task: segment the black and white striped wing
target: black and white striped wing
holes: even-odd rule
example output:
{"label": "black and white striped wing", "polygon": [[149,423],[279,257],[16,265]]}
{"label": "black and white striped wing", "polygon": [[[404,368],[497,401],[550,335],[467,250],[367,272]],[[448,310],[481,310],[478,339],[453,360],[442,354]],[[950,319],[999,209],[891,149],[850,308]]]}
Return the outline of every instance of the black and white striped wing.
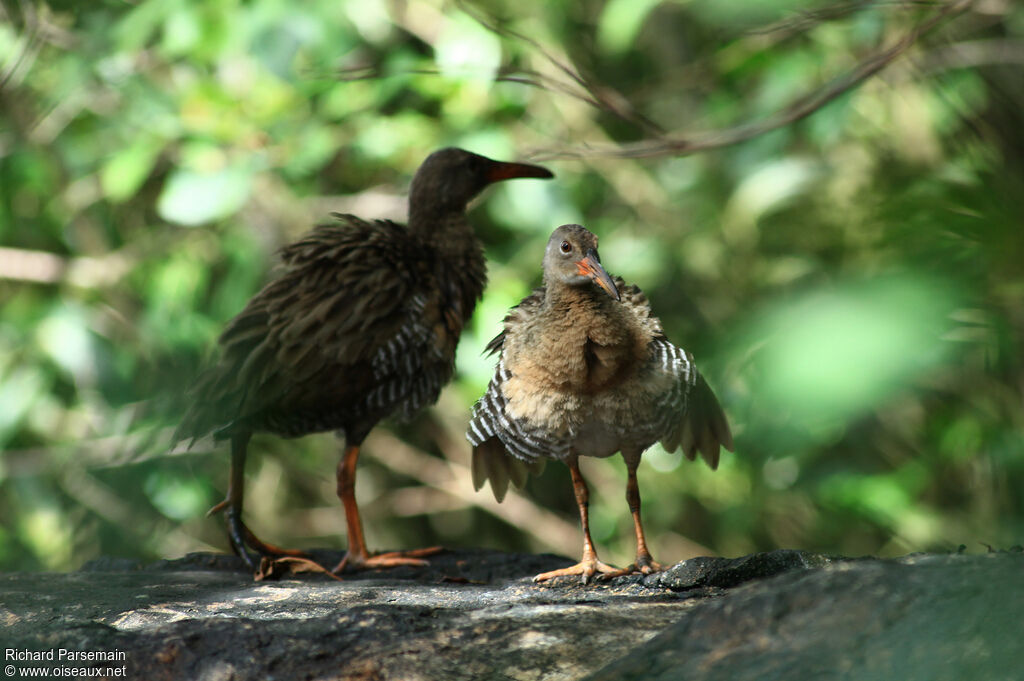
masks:
{"label": "black and white striped wing", "polygon": [[723,411],[714,394],[695,366],[692,355],[661,337],[651,342],[652,360],[654,370],[674,376],[670,389],[658,397],[655,412],[658,416],[657,426],[661,442],[667,451],[673,451],[681,447],[684,455],[690,460],[694,460],[698,452],[713,470],[718,466],[721,446],[732,452],[733,444],[731,433]]}
{"label": "black and white striped wing", "polygon": [[367,410],[396,410],[399,419],[408,419],[421,408],[436,401],[442,387],[450,378],[452,371],[451,362],[446,360],[438,349],[433,330],[428,324],[424,312],[426,301],[422,294],[417,293],[410,298],[405,307],[404,321],[392,338],[378,348],[371,359],[374,382],[374,386],[365,397]]}
{"label": "black and white striped wing", "polygon": [[474,487],[477,491],[489,480],[496,500],[500,502],[504,497],[510,482],[517,487],[522,487],[530,473],[537,474],[543,469],[545,457],[563,458],[569,454],[569,442],[548,437],[519,420],[512,418],[508,412],[508,403],[503,390],[504,384],[513,376],[504,366],[503,360],[499,359],[498,365],[485,393],[474,406],[472,417],[467,430],[467,438],[473,446],[472,469]]}
{"label": "black and white striped wing", "polygon": [[696,373],[691,355],[664,339],[656,339],[650,343],[651,357],[650,362],[652,370],[659,374],[668,374],[672,379],[669,383],[670,388],[656,398],[654,413],[656,433],[662,440],[671,442],[681,427],[681,417],[687,410],[689,395],[693,388]]}
{"label": "black and white striped wing", "polygon": [[504,384],[513,375],[505,368],[503,360],[499,360],[495,373],[490,382],[487,390],[474,407],[473,415],[468,428],[467,436],[473,446],[478,446],[490,439],[495,438],[499,440],[509,454],[527,463],[533,463],[542,457],[563,458],[569,454],[569,442],[532,428],[522,421],[511,417],[508,412],[508,404],[503,389]]}

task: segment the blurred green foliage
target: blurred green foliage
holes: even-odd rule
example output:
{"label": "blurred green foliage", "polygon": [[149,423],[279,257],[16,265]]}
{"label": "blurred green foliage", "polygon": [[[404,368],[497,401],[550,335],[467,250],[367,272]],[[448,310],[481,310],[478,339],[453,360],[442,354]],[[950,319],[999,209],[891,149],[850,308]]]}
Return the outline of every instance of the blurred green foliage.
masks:
{"label": "blurred green foliage", "polygon": [[[575,511],[566,470],[555,464],[500,508],[470,487],[462,428],[494,365],[479,354],[506,311],[539,280],[542,245],[555,225],[580,221],[600,236],[605,267],[643,287],[673,340],[693,352],[733,422],[738,450],[715,472],[653,447],[640,471],[645,515],[656,558],[671,562],[701,551],[732,555],[783,546],[858,555],[1019,543],[1024,532],[1024,218],[1024,6],[1004,1],[977,3],[924,37],[877,76],[795,124],[699,155],[632,159],[587,152],[671,131],[683,135],[757,124],[881,50],[937,10],[928,4],[601,1],[451,5],[424,1],[142,0],[138,3],[2,0],[0,38],[0,569],[67,569],[102,554],[155,558],[226,545],[220,522],[202,516],[223,495],[228,460],[224,448],[168,451],[169,434],[219,330],[273,272],[274,251],[335,210],[368,217],[402,217],[408,178],[428,152],[451,143],[499,158],[570,148],[583,157],[545,162],[558,174],[555,182],[516,182],[490,190],[472,217],[488,247],[491,283],[460,348],[457,378],[436,406],[409,424],[386,424],[368,441],[358,487],[372,546],[397,548],[435,543],[576,552]],[[262,538],[288,545],[342,547],[342,513],[332,491],[338,442],[322,434],[293,441],[263,436],[251,448],[246,516]],[[593,530],[605,559],[628,563],[633,547],[621,460],[583,462],[592,490]],[[611,107],[591,107],[556,62],[574,65]],[[482,17],[531,40],[484,28]]]}

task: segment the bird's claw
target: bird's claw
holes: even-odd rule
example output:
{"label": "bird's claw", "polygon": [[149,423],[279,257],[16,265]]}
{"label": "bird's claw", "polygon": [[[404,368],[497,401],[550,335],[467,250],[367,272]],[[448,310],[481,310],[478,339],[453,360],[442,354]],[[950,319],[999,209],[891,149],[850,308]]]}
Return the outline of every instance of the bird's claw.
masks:
{"label": "bird's claw", "polygon": [[265,555],[258,565],[248,550],[245,540],[245,535],[248,530],[241,519],[239,513],[233,507],[228,507],[227,512],[227,521],[229,538],[233,551],[242,558],[249,568],[258,576],[265,574],[263,562],[267,559]]}
{"label": "bird's claw", "polygon": [[594,558],[588,559],[586,558],[575,565],[569,567],[538,574],[533,578],[533,582],[538,583],[550,580],[557,577],[577,575],[580,575],[581,584],[586,585],[595,574],[599,573],[603,575],[620,571],[616,567],[606,564]]}
{"label": "bird's claw", "polygon": [[634,563],[622,569],[600,575],[598,579],[605,580],[609,580],[618,577],[631,575],[635,574],[648,575],[664,571],[667,567],[655,561],[649,556],[638,556]]}
{"label": "bird's claw", "polygon": [[[274,573],[273,564],[276,558],[284,557],[310,560],[309,555],[299,550],[287,549],[263,542],[250,531],[241,518],[240,511],[225,500],[211,508],[207,515],[212,515],[222,512],[226,512],[229,539],[232,549],[246,564],[254,573],[258,580],[267,578]],[[256,554],[249,551],[250,547]]]}
{"label": "bird's claw", "polygon": [[428,561],[422,559],[422,557],[433,555],[443,550],[442,546],[431,547],[401,551],[372,554],[365,552],[355,552],[349,551],[332,571],[333,574],[340,574],[344,569],[354,570],[387,568],[403,566],[422,567],[429,565]]}

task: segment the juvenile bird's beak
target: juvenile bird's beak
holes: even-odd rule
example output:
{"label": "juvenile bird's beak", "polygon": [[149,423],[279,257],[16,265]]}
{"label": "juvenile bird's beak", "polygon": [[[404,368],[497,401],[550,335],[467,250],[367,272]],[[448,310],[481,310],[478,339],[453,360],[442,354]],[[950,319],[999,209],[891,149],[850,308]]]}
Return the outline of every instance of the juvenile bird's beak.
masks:
{"label": "juvenile bird's beak", "polygon": [[487,181],[491,183],[504,180],[518,178],[530,178],[549,179],[554,177],[553,173],[542,167],[529,164],[494,161],[487,173]]}
{"label": "juvenile bird's beak", "polygon": [[589,249],[583,258],[575,263],[577,265],[579,274],[590,278],[606,292],[617,301],[621,299],[615,283],[600,263],[597,253],[594,249]]}

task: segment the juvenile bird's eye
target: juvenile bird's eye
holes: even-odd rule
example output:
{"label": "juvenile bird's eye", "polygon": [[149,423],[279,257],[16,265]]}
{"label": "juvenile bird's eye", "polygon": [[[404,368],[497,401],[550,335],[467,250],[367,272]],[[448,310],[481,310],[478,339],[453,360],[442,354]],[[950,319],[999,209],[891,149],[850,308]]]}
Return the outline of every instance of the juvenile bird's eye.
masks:
{"label": "juvenile bird's eye", "polygon": [[567,241],[563,241],[560,245],[561,252],[567,254],[572,251],[572,245]]}

